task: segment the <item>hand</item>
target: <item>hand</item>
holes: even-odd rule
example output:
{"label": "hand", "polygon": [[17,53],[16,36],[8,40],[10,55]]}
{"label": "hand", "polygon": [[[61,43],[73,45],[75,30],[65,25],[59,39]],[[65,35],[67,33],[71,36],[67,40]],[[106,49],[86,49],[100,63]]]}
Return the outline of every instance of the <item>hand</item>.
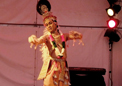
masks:
{"label": "hand", "polygon": [[31,35],[28,39],[29,44],[30,42],[30,47],[31,49],[34,44],[35,46],[35,50],[37,48],[38,44],[38,40],[36,36],[35,35]]}
{"label": "hand", "polygon": [[70,31],[70,37],[74,38],[75,39],[82,39],[82,34],[76,31]]}

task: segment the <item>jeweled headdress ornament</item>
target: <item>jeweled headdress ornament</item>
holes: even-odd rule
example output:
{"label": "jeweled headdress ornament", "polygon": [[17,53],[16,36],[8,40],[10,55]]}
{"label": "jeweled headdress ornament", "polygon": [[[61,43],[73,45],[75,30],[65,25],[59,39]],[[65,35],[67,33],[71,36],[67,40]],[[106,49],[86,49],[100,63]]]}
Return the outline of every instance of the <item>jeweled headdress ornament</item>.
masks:
{"label": "jeweled headdress ornament", "polygon": [[37,4],[37,11],[41,16],[42,14],[43,22],[47,19],[50,19],[57,20],[57,17],[52,15],[52,12],[50,12],[51,8],[51,6],[48,0],[40,0]]}

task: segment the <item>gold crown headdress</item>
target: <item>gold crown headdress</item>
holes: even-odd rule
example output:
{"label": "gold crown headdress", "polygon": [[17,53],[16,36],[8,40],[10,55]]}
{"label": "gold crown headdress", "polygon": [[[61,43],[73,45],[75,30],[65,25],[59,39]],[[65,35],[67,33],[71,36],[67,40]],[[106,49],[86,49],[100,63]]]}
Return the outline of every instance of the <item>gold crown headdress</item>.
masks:
{"label": "gold crown headdress", "polygon": [[50,12],[51,8],[51,6],[48,0],[40,0],[37,4],[37,11],[41,16],[42,14],[43,22],[47,19],[50,19],[57,20],[57,17],[53,15],[52,16],[52,12]]}

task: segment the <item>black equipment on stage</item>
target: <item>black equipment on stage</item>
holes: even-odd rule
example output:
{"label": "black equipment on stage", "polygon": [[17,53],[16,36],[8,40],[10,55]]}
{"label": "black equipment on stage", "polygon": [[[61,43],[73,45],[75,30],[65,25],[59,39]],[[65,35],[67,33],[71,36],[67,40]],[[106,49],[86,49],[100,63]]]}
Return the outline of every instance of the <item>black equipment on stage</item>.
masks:
{"label": "black equipment on stage", "polygon": [[93,68],[79,67],[69,67],[70,77],[71,86],[106,86],[104,79],[105,78],[101,75],[105,75],[106,71],[104,68]]}

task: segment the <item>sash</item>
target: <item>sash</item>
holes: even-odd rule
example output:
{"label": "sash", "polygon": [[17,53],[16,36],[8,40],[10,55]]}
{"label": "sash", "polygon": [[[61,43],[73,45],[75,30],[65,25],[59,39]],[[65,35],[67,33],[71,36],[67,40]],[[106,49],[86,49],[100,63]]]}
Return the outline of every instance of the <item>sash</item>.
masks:
{"label": "sash", "polygon": [[50,61],[50,58],[49,58],[45,60],[42,66],[41,70],[37,79],[38,80],[44,79],[46,76],[48,69]]}

